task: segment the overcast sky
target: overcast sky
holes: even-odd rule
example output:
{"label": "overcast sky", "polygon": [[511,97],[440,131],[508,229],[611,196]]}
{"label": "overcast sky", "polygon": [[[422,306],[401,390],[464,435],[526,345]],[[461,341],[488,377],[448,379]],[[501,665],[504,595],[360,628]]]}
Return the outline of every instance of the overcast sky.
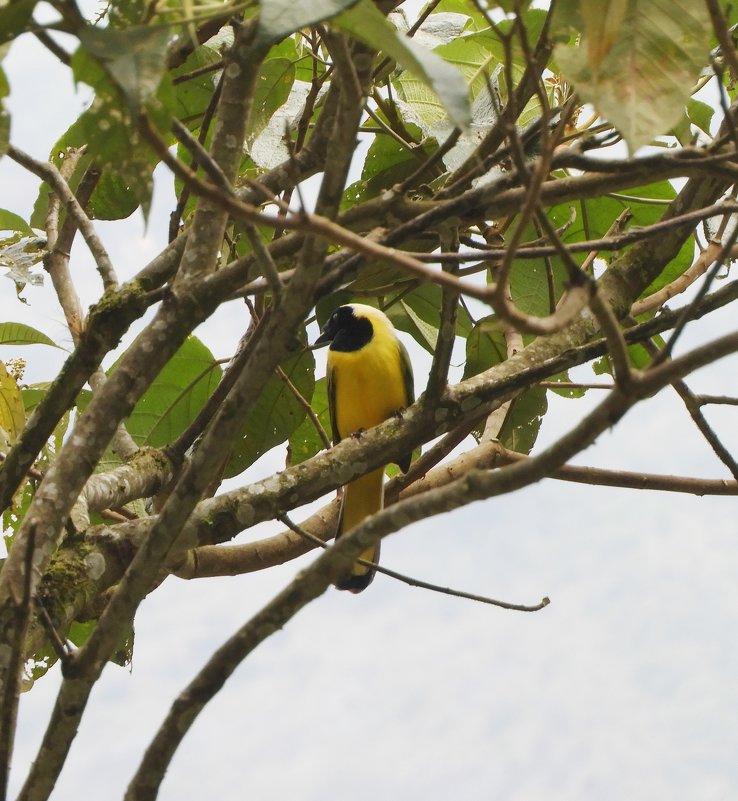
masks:
{"label": "overcast sky", "polygon": [[[302,799],[484,799],[512,801],[730,800],[738,796],[738,644],[738,550],[735,500],[593,488],[546,480],[537,486],[420,523],[385,541],[383,563],[424,579],[512,601],[533,603],[548,594],[552,605],[535,615],[509,612],[408,588],[381,576],[359,597],[330,590],[256,650],[197,721],[178,753],[159,796],[165,801],[219,797],[221,801]],[[283,567],[243,577],[187,582],[171,578],[145,601],[137,616],[133,671],[109,665],[95,689],[54,800],[119,799],[167,706],[219,644],[275,594],[312,556]],[[638,407],[576,460],[580,463],[651,472],[727,477],[672,393],[664,392]],[[25,36],[3,63],[11,83],[12,141],[41,159],[83,106],[86,95],[75,95],[67,75],[35,41]],[[165,244],[171,180],[163,173],[147,231],[138,215],[125,223],[99,226],[120,275],[133,274]],[[60,675],[54,670],[22,699],[12,787],[16,792],[43,733]],[[67,343],[62,317],[48,289],[26,289],[27,307],[17,301],[12,283],[0,275],[2,320],[24,321]],[[0,206],[27,216],[39,185],[4,158],[0,163]],[[232,303],[198,333],[218,356],[227,356],[243,332],[244,307]],[[591,393],[582,403],[552,396],[538,446],[550,442],[598,399]],[[690,379],[694,391],[738,394],[738,360],[732,357]],[[87,304],[100,292],[97,275],[83,248],[75,248],[73,269]],[[23,351],[30,364],[29,380],[47,379],[60,357],[47,348]],[[708,410],[726,445],[738,453],[735,409]],[[730,328],[735,313],[690,326],[683,347]],[[242,481],[264,476],[279,466],[279,456],[268,455]],[[425,361],[418,355],[415,375],[422,386]],[[263,526],[247,538],[274,530]]]}

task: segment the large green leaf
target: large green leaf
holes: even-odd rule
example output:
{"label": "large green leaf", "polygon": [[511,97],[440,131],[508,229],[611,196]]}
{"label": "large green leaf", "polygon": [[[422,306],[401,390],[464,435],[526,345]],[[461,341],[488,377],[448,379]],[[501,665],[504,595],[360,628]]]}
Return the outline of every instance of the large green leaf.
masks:
{"label": "large green leaf", "polygon": [[573,399],[582,397],[588,392],[586,388],[579,386],[569,387],[562,384],[572,383],[568,371],[566,371],[550,376],[546,381],[563,385],[559,387],[547,387],[550,391],[562,397]]}
{"label": "large green leaf", "polygon": [[[104,65],[108,74],[115,82],[135,108],[146,104],[156,93],[166,69],[167,44],[170,37],[169,28],[158,26],[134,26],[122,29],[87,26],[79,34],[80,41],[87,52],[100,64]],[[78,79],[86,80],[82,75],[77,75]],[[78,71],[80,62],[76,61]]]}
{"label": "large green leaf", "polygon": [[547,262],[542,259],[521,259],[515,259],[510,272],[510,290],[512,299],[516,307],[525,313],[539,317],[545,317],[553,312],[568,280],[568,272],[559,259],[552,259]]}
{"label": "large green leaf", "polygon": [[712,30],[706,4],[689,0],[604,0],[599,3],[581,3],[579,10],[584,25],[580,46],[556,45],[555,57],[565,77],[573,83],[582,100],[592,103],[602,116],[618,128],[632,151],[650,142],[655,136],[668,133],[679,120],[697,77],[707,62]]}
{"label": "large green leaf", "polygon": [[435,92],[453,124],[462,129],[467,128],[471,120],[471,111],[467,86],[461,73],[441,57],[419,45],[411,38],[401,35],[373,4],[370,0],[360,0],[356,5],[333,20],[334,24],[395,60],[399,66],[413,73]]}
{"label": "large green leaf", "polygon": [[278,108],[282,106],[288,98],[295,79],[295,60],[279,57],[266,59],[260,69],[256,84],[251,114],[250,113],[247,135],[252,142],[266,126]]}
{"label": "large green leaf", "polygon": [[203,114],[208,107],[212,99],[217,77],[221,72],[215,69],[202,73],[198,71],[220,63],[222,58],[219,52],[213,48],[203,45],[195,50],[184,63],[171,72],[174,88],[174,113],[177,118],[192,129],[198,128]]}
{"label": "large green leaf", "polygon": [[[441,325],[442,289],[436,284],[422,284],[410,292],[402,294],[396,303],[390,304],[386,311],[396,328],[410,334],[424,348],[432,354],[435,350],[439,330]],[[456,334],[467,338],[473,327],[473,322],[465,308],[459,307],[457,313]]]}
{"label": "large green leaf", "polygon": [[43,333],[23,323],[7,322],[0,324],[0,345],[19,345],[42,344],[49,345],[53,347],[59,347],[56,343]]}
{"label": "large green leaf", "polygon": [[546,389],[539,387],[533,387],[513,400],[499,433],[498,438],[505,447],[517,452],[526,454],[530,452],[537,438],[543,418],[547,410],[547,404]]}
{"label": "large green leaf", "polygon": [[[420,145],[406,146],[390,135],[380,133],[375,135],[367,153],[362,170],[361,178],[346,188],[342,202],[342,210],[379,195],[384,190],[401,182],[412,174],[437,146],[435,140],[427,139]],[[423,132],[417,127],[410,123],[406,125],[411,134],[420,138]]]}
{"label": "large green leaf", "polygon": [[504,336],[500,325],[495,315],[491,315],[478,321],[473,327],[466,340],[466,360],[462,379],[467,379],[507,359],[507,351]]}
{"label": "large green leaf", "polygon": [[435,351],[438,335],[438,328],[422,319],[403,298],[389,307],[386,311],[394,326],[398,329],[410,334],[419,345],[433,355]]}
{"label": "large green leaf", "polygon": [[468,19],[467,28],[473,31],[483,30],[489,28],[489,24],[482,13],[480,13],[473,0],[441,0],[437,4],[433,2],[433,13],[453,13],[465,15]]}
{"label": "large green leaf", "polygon": [[[676,190],[668,180],[628,190],[628,194],[616,194],[554,206],[548,212],[549,219],[561,232],[562,241],[568,245],[583,241],[603,238],[622,214],[627,211],[631,213],[626,226],[644,228],[658,221],[664,213],[668,205],[676,196]],[[514,297],[519,300],[521,293],[538,298],[534,303],[523,308],[530,313],[542,315],[549,313],[550,309],[541,276],[545,263],[543,259],[517,259],[513,272]],[[644,294],[650,294],[683,273],[692,264],[694,249],[692,240],[688,239],[677,255]],[[557,301],[567,277],[566,269],[558,256],[551,256],[549,262],[553,267]],[[538,232],[531,227],[527,232],[526,239],[538,239]],[[580,265],[588,253],[580,252],[572,255]],[[607,261],[614,257],[608,252],[603,250],[600,257]],[[524,270],[531,270],[530,274],[521,273],[520,265],[526,265]],[[518,287],[518,279],[522,279],[522,284]],[[536,276],[539,282],[536,288]]]}
{"label": "large green leaf", "polygon": [[687,117],[689,121],[707,135],[711,136],[710,127],[716,108],[713,106],[691,97],[687,104],[686,111]]}
{"label": "large green leaf", "polygon": [[[539,387],[533,387],[523,393],[512,401],[498,436],[501,443],[507,448],[523,453],[529,453],[537,437],[543,417],[547,409],[546,390]],[[466,361],[463,378],[468,378],[499,364],[507,359],[507,348],[501,326],[493,314],[478,321],[469,334],[466,345]]]}
{"label": "large green leaf", "polygon": [[[275,375],[267,381],[256,404],[252,407],[242,430],[242,437],[235,447],[225,472],[226,477],[238,475],[264,453],[288,439],[305,417],[306,411],[303,404],[296,396],[292,388],[281,378]],[[293,386],[308,403],[314,390],[314,358],[311,351],[306,350],[282,364],[282,369]]]}
{"label": "large green leaf", "polygon": [[33,236],[34,232],[25,220],[17,214],[4,209],[0,209],[0,230],[16,231]]}
{"label": "large green leaf", "polygon": [[10,0],[12,1],[0,6],[0,45],[7,43],[26,30],[29,21],[37,0]]}
{"label": "large green leaf", "polygon": [[[75,79],[86,83],[95,89],[96,95],[92,104],[70,127],[53,148],[51,161],[58,166],[67,148],[85,146],[86,150],[69,182],[75,189],[86,170],[93,164],[102,174],[89,203],[88,212],[94,219],[120,219],[128,216],[140,205],[145,217],[149,211],[153,187],[152,172],[159,159],[139,134],[135,117],[140,109],[136,105],[131,111],[131,104],[135,99],[122,94],[120,84],[112,81],[107,71],[81,46],[72,56],[72,66]],[[168,140],[172,109],[175,104],[175,97],[169,76],[165,75],[157,86],[155,95],[148,93],[152,85],[141,82],[136,89],[132,83],[126,91],[135,91],[149,98],[146,107],[148,117],[164,139]],[[42,187],[31,219],[33,226],[42,227],[49,193]],[[135,82],[136,78],[129,74],[125,80]]]}
{"label": "large green leaf", "polygon": [[127,429],[138,445],[163,446],[175,440],[194,419],[218,384],[222,372],[208,348],[194,336],[190,336],[159,374],[137,403],[126,422]]}

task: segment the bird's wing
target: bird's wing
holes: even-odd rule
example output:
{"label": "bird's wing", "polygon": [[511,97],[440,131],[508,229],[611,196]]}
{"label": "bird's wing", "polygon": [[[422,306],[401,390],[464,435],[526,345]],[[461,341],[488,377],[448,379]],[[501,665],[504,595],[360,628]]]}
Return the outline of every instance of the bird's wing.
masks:
{"label": "bird's wing", "polygon": [[328,365],[327,372],[327,390],[329,413],[333,436],[333,442],[335,446],[341,439],[338,429],[336,411],[336,373],[335,369]]}
{"label": "bird's wing", "polygon": [[398,340],[400,354],[401,368],[403,379],[406,398],[406,406],[411,405],[415,401],[414,388],[414,378],[412,366],[409,354],[406,348],[402,342]]}
{"label": "bird's wing", "polygon": [[[414,388],[414,379],[412,366],[409,354],[403,343],[398,340],[402,375],[403,379],[406,400],[405,407],[410,405],[415,401]],[[410,466],[412,458],[412,452],[399,458],[397,463],[401,470],[406,473]]]}

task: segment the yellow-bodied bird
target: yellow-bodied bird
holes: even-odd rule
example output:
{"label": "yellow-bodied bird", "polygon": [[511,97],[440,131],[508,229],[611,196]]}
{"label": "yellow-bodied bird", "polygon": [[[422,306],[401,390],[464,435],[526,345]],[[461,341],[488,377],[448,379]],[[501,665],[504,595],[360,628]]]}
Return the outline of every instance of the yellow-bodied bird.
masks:
{"label": "yellow-bodied bird", "polygon": [[[354,303],[341,306],[330,316],[315,345],[330,343],[327,361],[329,409],[335,443],[350,435],[375,426],[414,402],[412,367],[407,352],[388,317],[378,309],[362,304]],[[367,517],[383,507],[384,490],[383,485],[384,467],[379,467],[345,486],[337,536],[352,529]],[[357,593],[365,589],[373,579],[375,571],[357,562],[353,566],[350,574],[336,582],[336,588]],[[380,543],[361,554],[362,558],[376,563],[379,557]],[[410,454],[397,461],[404,473],[408,470],[411,458]]]}

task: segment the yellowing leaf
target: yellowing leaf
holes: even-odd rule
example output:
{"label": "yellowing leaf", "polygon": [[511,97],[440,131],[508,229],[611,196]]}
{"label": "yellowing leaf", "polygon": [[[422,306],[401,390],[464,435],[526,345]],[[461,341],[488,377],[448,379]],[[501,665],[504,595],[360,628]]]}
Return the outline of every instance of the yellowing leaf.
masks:
{"label": "yellowing leaf", "polygon": [[593,104],[601,115],[620,131],[632,151],[650,142],[655,136],[668,133],[680,119],[694,83],[708,59],[711,31],[709,16],[705,5],[688,0],[609,0],[597,4],[597,13],[584,13],[584,9],[596,5],[584,3],[580,6],[584,27],[580,47],[558,44],[555,57],[565,77],[572,82],[581,98]]}
{"label": "yellowing leaf", "polygon": [[14,443],[25,424],[25,415],[24,406],[20,390],[15,379],[6,370],[4,363],[0,362],[0,447],[6,448]]}

